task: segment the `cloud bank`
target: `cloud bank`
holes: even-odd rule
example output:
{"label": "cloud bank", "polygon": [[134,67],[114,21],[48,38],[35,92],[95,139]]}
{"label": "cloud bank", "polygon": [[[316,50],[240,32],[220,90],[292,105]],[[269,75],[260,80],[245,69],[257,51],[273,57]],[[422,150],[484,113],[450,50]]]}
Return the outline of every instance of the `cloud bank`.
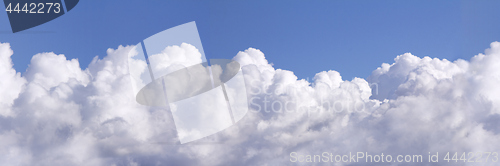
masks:
{"label": "cloud bank", "polygon": [[[170,141],[176,138],[171,115],[161,108],[142,106],[135,101],[133,85],[130,74],[142,74],[129,70],[128,63],[135,53],[132,46],[120,46],[116,49],[108,49],[106,57],[100,58],[96,57],[86,69],[81,68],[77,59],[68,60],[63,54],[41,53],[34,56],[26,72],[22,75],[13,69],[11,58],[13,51],[8,43],[0,43],[0,165],[205,165],[321,165],[325,163],[292,163],[290,153],[320,155],[324,152],[339,154],[362,152],[370,154],[413,155],[420,154],[424,156],[424,165],[433,163],[426,163],[428,153],[440,153],[440,161],[435,165],[476,165],[472,163],[441,161],[446,152],[499,152],[500,146],[500,74],[500,42],[493,42],[488,49],[468,60],[451,61],[427,57],[421,58],[408,53],[397,56],[392,64],[383,64],[366,79],[343,80],[339,72],[331,70],[317,73],[312,81],[300,80],[290,71],[274,68],[259,49],[250,48],[239,53],[232,59],[241,63],[249,99],[249,113],[237,124],[211,137],[196,143],[181,145],[173,145]],[[162,60],[200,56],[189,44],[165,48],[162,54],[168,54]],[[360,161],[326,163],[338,165],[374,165]],[[383,165],[422,165],[422,163],[377,163]],[[495,165],[491,160],[481,165]],[[166,69],[170,66],[158,66]]]}

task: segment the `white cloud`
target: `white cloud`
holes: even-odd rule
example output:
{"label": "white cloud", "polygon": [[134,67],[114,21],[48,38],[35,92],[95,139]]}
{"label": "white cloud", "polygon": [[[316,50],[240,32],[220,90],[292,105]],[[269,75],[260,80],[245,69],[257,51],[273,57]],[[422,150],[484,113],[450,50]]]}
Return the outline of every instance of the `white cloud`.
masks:
{"label": "white cloud", "polygon": [[190,44],[183,43],[179,46],[176,45],[172,46],[167,46],[161,53],[152,55],[149,59],[151,64],[153,73],[157,73],[161,76],[174,71],[178,70],[182,68],[187,67],[201,63],[204,61],[201,54],[197,48]]}
{"label": "white cloud", "polygon": [[0,115],[5,116],[11,116],[15,114],[12,111],[12,106],[14,101],[18,96],[22,89],[26,81],[25,79],[21,77],[21,74],[16,72],[12,67],[13,66],[12,61],[10,57],[13,53],[8,43],[3,43],[5,44],[0,44],[0,81],[0,95]]}
{"label": "white cloud", "polygon": [[[136,103],[129,74],[128,61],[135,53],[132,46],[109,49],[104,59],[95,58],[88,68],[82,70],[77,60],[67,60],[65,56],[52,53],[42,53],[34,56],[28,69],[23,77],[13,69],[10,57],[13,53],[8,43],[0,44],[0,144],[0,165],[243,165],[290,165],[290,152],[304,154],[320,154],[326,152],[345,154],[358,151],[373,154],[409,155],[422,154],[426,160],[429,152],[439,152],[441,158],[439,165],[453,164],[442,160],[446,152],[498,152],[500,136],[500,87],[500,43],[495,41],[485,53],[474,56],[470,61],[462,60],[451,61],[427,57],[421,58],[408,53],[398,56],[393,64],[383,64],[367,79],[342,80],[341,74],[333,70],[317,73],[313,81],[300,80],[290,71],[273,68],[259,49],[250,48],[237,54],[233,59],[241,63],[250,101],[250,111],[239,123],[207,139],[214,139],[217,143],[196,142],[192,144],[174,145],[170,142],[176,138],[171,115],[160,108],[142,106]],[[181,55],[199,57],[195,49],[183,45],[165,49],[164,53],[183,62]],[[335,163],[339,165],[373,165],[369,163]],[[393,163],[397,165],[422,165],[422,163]],[[134,75],[140,75],[140,71],[133,71]],[[460,163],[464,165],[474,165],[474,163]],[[490,162],[483,165],[496,165]],[[141,70],[146,70],[143,63]]]}

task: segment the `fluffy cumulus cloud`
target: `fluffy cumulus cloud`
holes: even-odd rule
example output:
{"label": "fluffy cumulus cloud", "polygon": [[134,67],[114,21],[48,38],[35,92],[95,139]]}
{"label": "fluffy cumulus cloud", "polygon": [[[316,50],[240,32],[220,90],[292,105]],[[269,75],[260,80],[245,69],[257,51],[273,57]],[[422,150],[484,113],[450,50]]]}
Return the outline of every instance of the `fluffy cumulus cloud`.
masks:
{"label": "fluffy cumulus cloud", "polygon": [[[242,120],[225,130],[201,140],[181,145],[176,143],[176,131],[172,116],[165,108],[144,106],[137,103],[130,75],[141,75],[136,71],[129,71],[130,58],[139,53],[131,46],[108,49],[106,57],[96,57],[86,69],[82,68],[76,59],[68,60],[63,54],[45,53],[34,55],[26,72],[22,75],[13,69],[11,57],[15,53],[7,42],[0,45],[0,165],[207,165],[322,165],[326,164],[345,165],[374,165],[366,162],[364,157],[358,161],[336,162],[335,155],[362,152],[366,155],[392,155],[392,160],[396,160],[398,155],[423,155],[423,163],[406,162],[376,163],[383,165],[448,165],[475,165],[475,163],[449,162],[443,160],[447,152],[458,152],[458,158],[465,152],[500,152],[500,87],[500,42],[492,42],[490,48],[468,60],[451,61],[427,57],[421,58],[408,53],[397,56],[392,64],[383,64],[366,79],[343,80],[340,73],[332,70],[317,73],[312,81],[299,79],[290,71],[274,68],[266,59],[264,53],[257,49],[250,48],[237,54],[233,59],[241,64],[248,95],[249,112]],[[200,57],[200,53],[189,45],[166,47],[162,54],[155,55],[159,62],[175,59],[186,61],[185,57]],[[334,154],[331,163],[318,162],[307,163],[308,155],[323,155],[323,151]],[[439,155],[439,163],[428,163],[429,153]],[[496,165],[493,153],[483,165]],[[139,68],[146,69],[146,64],[137,64]],[[156,65],[176,65],[166,63]]]}

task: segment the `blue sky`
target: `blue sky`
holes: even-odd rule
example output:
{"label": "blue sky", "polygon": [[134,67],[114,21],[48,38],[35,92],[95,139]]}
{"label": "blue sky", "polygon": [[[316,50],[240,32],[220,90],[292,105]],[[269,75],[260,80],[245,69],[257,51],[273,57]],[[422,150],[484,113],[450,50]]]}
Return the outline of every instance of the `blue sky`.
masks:
{"label": "blue sky", "polygon": [[344,79],[350,80],[354,77],[366,77],[383,62],[392,63],[396,55],[409,52],[420,57],[427,56],[454,60],[458,58],[467,59],[487,48],[492,41],[500,41],[500,1],[340,1],[269,1],[153,1],[149,2],[124,0],[125,1],[81,1],[74,9],[63,16],[40,26],[15,34],[11,33],[6,12],[0,12],[0,42],[10,42],[14,52],[13,61],[17,70],[24,72],[34,54],[44,52],[54,52],[58,54],[64,54],[69,58],[79,58],[81,67],[85,68],[95,55],[104,56],[107,48],[115,48],[119,45],[132,45],[160,31],[191,21],[196,21],[207,58],[230,58],[249,47],[261,49],[276,67],[293,71],[300,78],[312,78],[318,71],[335,70],[340,72]]}

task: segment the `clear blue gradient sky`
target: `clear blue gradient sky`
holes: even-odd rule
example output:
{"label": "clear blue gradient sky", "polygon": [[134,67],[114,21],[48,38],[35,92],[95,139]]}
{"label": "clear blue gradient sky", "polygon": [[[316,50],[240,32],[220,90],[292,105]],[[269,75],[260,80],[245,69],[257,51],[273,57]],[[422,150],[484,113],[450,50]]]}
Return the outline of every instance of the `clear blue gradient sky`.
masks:
{"label": "clear blue gradient sky", "polygon": [[207,58],[231,58],[239,51],[252,47],[260,49],[265,53],[268,60],[276,67],[293,71],[300,78],[312,78],[318,71],[335,70],[340,72],[344,79],[350,80],[354,77],[365,78],[382,63],[392,63],[396,55],[409,52],[420,57],[427,56],[455,60],[459,58],[467,59],[489,47],[489,43],[500,40],[500,1],[313,1],[232,1],[228,0],[210,1],[141,1],[137,0],[107,1],[87,1],[83,0],[70,12],[50,22],[23,32],[12,34],[6,13],[0,11],[0,42],[10,42],[14,51],[13,60],[18,71],[25,72],[32,55],[43,52],[54,52],[58,54],[64,54],[69,58],[78,58],[82,68],[86,68],[94,56],[104,57],[107,48],[115,48],[119,45],[132,45],[160,31],[191,21],[196,21]]}

